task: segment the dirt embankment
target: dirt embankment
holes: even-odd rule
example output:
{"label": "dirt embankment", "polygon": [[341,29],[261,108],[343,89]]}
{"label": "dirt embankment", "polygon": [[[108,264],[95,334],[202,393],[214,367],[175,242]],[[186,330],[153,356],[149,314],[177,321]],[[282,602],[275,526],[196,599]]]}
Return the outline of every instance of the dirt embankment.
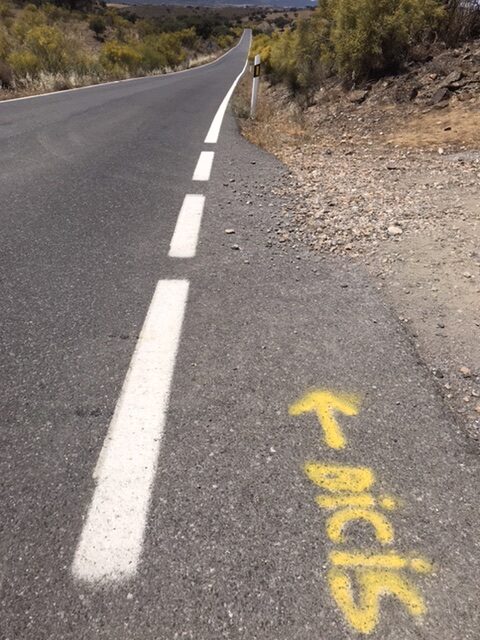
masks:
{"label": "dirt embankment", "polygon": [[[271,242],[306,243],[315,251],[347,255],[362,262],[372,273],[415,342],[419,352],[435,376],[447,401],[460,417],[473,441],[480,441],[480,41],[457,50],[442,52],[427,62],[414,64],[402,76],[383,79],[366,88],[346,93],[332,82],[317,94],[314,105],[302,112],[281,88],[269,88],[263,82],[257,121],[239,118],[245,136],[278,156],[291,170],[291,178],[279,188],[290,196],[292,205],[272,233]],[[243,102],[241,92],[236,102],[241,112]],[[248,92],[246,83],[241,91]]]}

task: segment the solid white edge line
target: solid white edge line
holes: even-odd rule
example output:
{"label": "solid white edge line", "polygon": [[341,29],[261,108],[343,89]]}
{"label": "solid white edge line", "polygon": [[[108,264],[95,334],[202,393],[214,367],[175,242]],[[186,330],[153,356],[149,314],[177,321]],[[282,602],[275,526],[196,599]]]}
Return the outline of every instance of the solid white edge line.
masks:
{"label": "solid white edge line", "polygon": [[[248,52],[247,54],[247,58],[243,68],[239,75],[237,76],[229,90],[222,101],[217,111],[211,124],[204,142],[208,144],[213,144],[217,143],[221,127],[226,110],[231,97],[240,79],[243,75],[248,65]],[[250,41],[249,51],[251,44],[251,39]]]}
{"label": "solid white edge line", "polygon": [[241,44],[247,30],[244,30],[238,43],[219,57],[210,62],[183,70],[169,72],[167,73],[148,76],[143,76],[88,85],[58,91],[54,91],[4,100],[0,100],[0,106],[6,104],[14,102],[39,98],[55,95],[61,95],[84,90],[97,88],[129,82],[137,81],[141,81],[149,79],[160,78],[196,71],[217,63],[236,49]]}
{"label": "solid white edge line", "polygon": [[214,158],[214,151],[202,151],[200,154],[194,173],[192,179],[194,181],[208,181],[210,177],[213,162]]}
{"label": "solid white edge line", "polygon": [[205,196],[198,194],[187,194],[184,199],[177,221],[170,245],[169,256],[176,258],[190,258],[195,256],[198,238],[205,201]]}
{"label": "solid white edge line", "polygon": [[127,579],[135,574],[141,555],[153,481],[155,477],[159,450],[167,414],[171,384],[188,294],[189,282],[185,280],[162,280],[158,283],[139,337],[94,474],[96,486],[75,554],[72,569],[75,578],[89,582],[109,582]]}

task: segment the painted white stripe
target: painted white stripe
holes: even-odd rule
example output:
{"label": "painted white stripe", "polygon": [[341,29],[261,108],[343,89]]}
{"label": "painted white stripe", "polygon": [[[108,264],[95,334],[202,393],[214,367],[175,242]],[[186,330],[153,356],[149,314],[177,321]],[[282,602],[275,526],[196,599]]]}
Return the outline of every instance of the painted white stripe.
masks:
{"label": "painted white stripe", "polygon": [[0,106],[7,103],[46,97],[53,95],[62,95],[89,89],[99,88],[112,85],[136,81],[144,81],[148,79],[160,78],[168,76],[193,72],[215,64],[235,50],[242,42],[248,31],[244,30],[242,36],[236,45],[220,56],[213,61],[190,68],[182,70],[155,75],[130,78],[119,80],[105,82],[58,91],[54,91],[37,94],[29,96],[25,96],[3,100],[0,100]]}
{"label": "painted white stripe", "polygon": [[210,177],[213,162],[214,158],[214,152],[210,151],[202,151],[199,157],[192,179],[194,181],[208,181]]}
{"label": "painted white stripe", "polygon": [[198,238],[205,201],[205,196],[196,194],[187,194],[184,199],[177,221],[175,229],[170,245],[169,256],[177,258],[190,258],[195,256]]}
{"label": "painted white stripe", "polygon": [[246,69],[248,62],[248,54],[247,59],[241,73],[237,76],[229,90],[224,98],[217,111],[211,124],[204,142],[213,144],[217,143],[221,127],[226,110],[231,97],[239,81]]}
{"label": "painted white stripe", "polygon": [[155,475],[158,455],[168,407],[170,388],[188,293],[189,283],[185,280],[163,280],[158,283],[133,356],[94,474],[97,484],[75,555],[72,570],[74,577],[90,582],[123,580],[135,574],[141,554],[152,485]]}

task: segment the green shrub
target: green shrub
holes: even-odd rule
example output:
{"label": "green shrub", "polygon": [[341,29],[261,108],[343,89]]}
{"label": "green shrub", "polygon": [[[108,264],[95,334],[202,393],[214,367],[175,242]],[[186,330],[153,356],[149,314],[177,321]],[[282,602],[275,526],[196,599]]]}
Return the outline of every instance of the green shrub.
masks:
{"label": "green shrub", "polygon": [[275,32],[270,36],[264,35],[255,37],[252,48],[252,54],[259,52],[273,82],[284,81],[294,93],[300,93],[309,100],[320,85],[323,77],[334,71],[346,80],[356,81],[399,69],[415,44],[428,41],[442,24],[445,16],[443,0],[323,0],[307,19],[298,20],[296,27],[287,28],[283,33]]}
{"label": "green shrub", "polygon": [[234,37],[231,35],[226,34],[228,35],[221,35],[216,38],[216,40],[218,47],[222,49],[226,49],[231,47],[234,41]]}
{"label": "green shrub", "polygon": [[38,57],[33,52],[26,50],[22,51],[14,51],[8,56],[7,61],[13,71],[15,76],[20,79],[27,77],[35,78],[41,70],[41,63]]}
{"label": "green shrub", "polygon": [[94,32],[97,37],[103,35],[106,30],[107,26],[105,20],[102,16],[98,15],[92,15],[89,20],[89,28]]}
{"label": "green shrub", "polygon": [[68,21],[75,17],[80,17],[81,15],[74,12],[65,7],[60,6],[57,4],[48,3],[44,4],[42,3],[41,9],[45,15],[49,23],[53,23],[61,21]]}
{"label": "green shrub", "polygon": [[3,25],[0,25],[0,59],[5,59],[10,51],[12,46],[11,39],[7,30]]}
{"label": "green shrub", "polygon": [[114,69],[116,68],[125,69],[132,72],[138,69],[141,63],[141,54],[131,45],[114,40],[104,43],[100,56],[100,61],[103,66],[108,69]]}
{"label": "green shrub", "polygon": [[134,35],[134,30],[131,23],[123,17],[115,13],[112,20],[112,25],[115,30],[117,40],[126,43],[128,39]]}
{"label": "green shrub", "polygon": [[326,62],[328,58],[329,43],[328,39],[329,33],[328,23],[320,13],[316,12],[309,18],[300,20],[294,33],[294,50],[290,55],[294,57],[293,61],[295,72],[294,89],[303,93],[306,97],[308,102],[319,87],[322,79],[327,72]]}
{"label": "green shrub", "polygon": [[0,18],[4,24],[6,22],[12,18],[14,14],[12,5],[8,2],[3,1],[5,2],[0,2]]}
{"label": "green shrub", "polygon": [[186,52],[182,47],[183,38],[182,31],[175,33],[162,33],[155,37],[155,47],[159,53],[161,53],[165,56],[166,66],[173,68],[182,63],[187,57]]}
{"label": "green shrub", "polygon": [[141,67],[147,72],[164,69],[167,65],[167,58],[163,50],[159,48],[155,36],[151,36],[138,46],[138,51],[141,57]]}
{"label": "green shrub", "polygon": [[253,38],[249,56],[251,61],[252,61],[258,53],[260,55],[262,64],[264,69],[267,73],[271,73],[272,69],[270,60],[271,54],[271,50],[276,38],[279,38],[274,34],[270,35],[260,34]]}
{"label": "green shrub", "polygon": [[329,11],[332,18],[332,24],[330,37],[335,67],[342,76],[355,79],[397,70],[406,58],[410,47],[426,37],[438,26],[444,15],[444,10],[439,1],[435,0],[329,0]]}
{"label": "green shrub", "polygon": [[17,17],[13,26],[13,32],[15,36],[20,42],[24,41],[28,32],[35,27],[41,26],[46,24],[47,20],[45,13],[41,11],[35,6],[31,4],[27,4]]}
{"label": "green shrub", "polygon": [[35,55],[40,61],[42,69],[53,73],[57,72],[64,71],[68,63],[66,42],[62,32],[56,27],[43,25],[35,27],[28,32],[25,37],[25,44],[29,51]]}

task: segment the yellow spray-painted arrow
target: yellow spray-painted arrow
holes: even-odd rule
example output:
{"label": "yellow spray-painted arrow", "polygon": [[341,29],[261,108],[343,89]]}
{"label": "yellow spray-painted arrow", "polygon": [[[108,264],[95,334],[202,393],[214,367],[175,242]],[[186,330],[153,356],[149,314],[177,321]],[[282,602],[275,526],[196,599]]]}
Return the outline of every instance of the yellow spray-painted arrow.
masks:
{"label": "yellow spray-painted arrow", "polygon": [[315,412],[321,427],[322,427],[326,444],[331,448],[336,449],[344,448],[347,443],[340,426],[334,416],[334,412],[339,412],[349,416],[353,416],[358,414],[360,406],[360,398],[355,395],[336,393],[326,390],[315,390],[309,392],[300,399],[289,407],[289,414],[293,416],[297,416],[307,412]]}

